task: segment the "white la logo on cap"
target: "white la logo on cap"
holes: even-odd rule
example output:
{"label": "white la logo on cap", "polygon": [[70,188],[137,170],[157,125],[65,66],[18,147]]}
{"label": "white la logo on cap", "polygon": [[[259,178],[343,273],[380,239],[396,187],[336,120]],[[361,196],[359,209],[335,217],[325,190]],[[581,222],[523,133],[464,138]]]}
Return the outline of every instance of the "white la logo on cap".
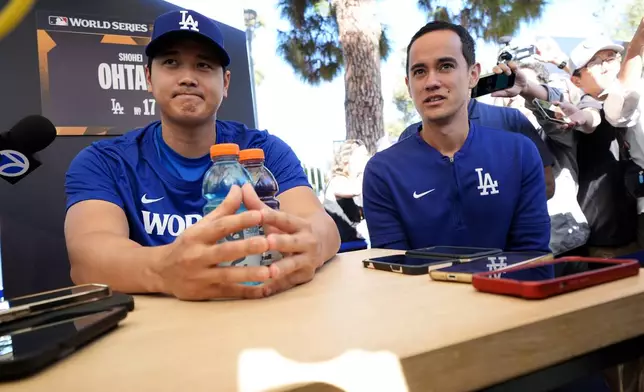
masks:
{"label": "white la logo on cap", "polygon": [[180,11],[182,15],[182,20],[183,21],[179,22],[180,28],[181,29],[186,30],[190,29],[190,30],[199,32],[198,24],[197,20],[196,22],[192,16],[193,15],[188,14],[188,11]]}

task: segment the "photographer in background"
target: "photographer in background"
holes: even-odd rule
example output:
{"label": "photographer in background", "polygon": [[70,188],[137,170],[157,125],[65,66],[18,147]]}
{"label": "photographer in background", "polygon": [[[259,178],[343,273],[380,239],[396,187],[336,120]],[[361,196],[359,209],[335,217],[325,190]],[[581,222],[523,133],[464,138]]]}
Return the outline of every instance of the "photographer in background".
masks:
{"label": "photographer in background", "polygon": [[579,44],[570,54],[573,70],[571,81],[585,93],[577,107],[599,118],[598,124],[593,131],[579,134],[577,155],[580,174],[580,188],[578,199],[591,227],[591,235],[588,242],[588,254],[592,256],[613,257],[634,252],[638,249],[636,242],[637,212],[635,198],[630,195],[625,186],[625,169],[630,156],[628,146],[625,142],[625,128],[614,127],[608,120],[601,103],[606,97],[606,90],[616,82],[620,66],[622,47],[603,37],[586,40]]}
{"label": "photographer in background", "polygon": [[[634,202],[627,196],[623,182],[624,170],[619,161],[619,144],[616,139],[619,134],[613,126],[602,120],[601,103],[596,100],[604,89],[600,87],[610,79],[602,69],[605,62],[612,64],[615,60],[615,55],[605,60],[600,56],[609,55],[622,47],[605,40],[598,41],[588,40],[579,45],[571,54],[571,66],[573,70],[572,82],[583,91],[584,95],[577,106],[564,101],[563,91],[527,79],[517,63],[499,64],[494,68],[494,73],[516,74],[515,85],[511,88],[491,94],[498,97],[514,97],[521,94],[527,101],[537,98],[557,103],[571,121],[565,128],[578,130],[577,159],[579,170],[579,187],[578,200],[591,228],[590,235],[585,253],[602,257],[610,257],[634,251],[633,243],[635,233]],[[612,71],[614,80],[619,69],[608,67],[607,71]]]}
{"label": "photographer in background", "polygon": [[624,61],[617,75],[617,80],[601,94],[606,97],[604,103],[604,111],[606,119],[612,126],[619,128],[626,128],[625,139],[631,161],[627,164],[626,173],[626,186],[631,196],[637,198],[637,243],[640,248],[644,248],[644,179],[641,173],[644,169],[644,129],[642,123],[642,106],[641,95],[644,91],[642,79],[642,70],[644,66],[642,55],[644,48],[644,19],[643,19],[629,44]]}
{"label": "photographer in background", "polygon": [[[548,202],[548,211],[551,221],[551,229],[550,248],[555,256],[585,245],[590,233],[590,228],[577,200],[578,188],[578,169],[576,155],[576,142],[575,133],[571,130],[554,121],[550,121],[547,117],[543,115],[533,102],[527,101],[522,95],[509,98],[496,98],[496,104],[500,104],[520,110],[544,137],[545,142],[554,158],[553,173],[555,180],[555,194]],[[549,88],[550,74],[541,62],[523,62],[518,65],[521,75],[530,83],[540,84]],[[553,94],[558,93],[565,94],[553,88]],[[556,109],[563,115],[561,109]]]}

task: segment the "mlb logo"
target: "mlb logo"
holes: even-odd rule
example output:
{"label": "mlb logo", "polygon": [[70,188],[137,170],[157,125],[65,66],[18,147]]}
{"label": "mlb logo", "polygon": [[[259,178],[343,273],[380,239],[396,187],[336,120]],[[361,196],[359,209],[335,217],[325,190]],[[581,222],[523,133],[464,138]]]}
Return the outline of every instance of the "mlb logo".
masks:
{"label": "mlb logo", "polygon": [[50,25],[59,26],[68,26],[69,22],[67,17],[57,16],[49,16],[49,23]]}

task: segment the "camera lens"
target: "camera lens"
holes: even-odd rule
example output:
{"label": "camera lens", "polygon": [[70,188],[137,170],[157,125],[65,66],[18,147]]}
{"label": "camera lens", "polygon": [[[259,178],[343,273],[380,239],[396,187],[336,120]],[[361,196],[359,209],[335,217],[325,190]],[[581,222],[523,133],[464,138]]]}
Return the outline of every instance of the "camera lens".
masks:
{"label": "camera lens", "polygon": [[501,62],[508,61],[512,60],[513,57],[511,53],[506,51],[504,52],[503,52],[499,55],[498,60],[499,64]]}

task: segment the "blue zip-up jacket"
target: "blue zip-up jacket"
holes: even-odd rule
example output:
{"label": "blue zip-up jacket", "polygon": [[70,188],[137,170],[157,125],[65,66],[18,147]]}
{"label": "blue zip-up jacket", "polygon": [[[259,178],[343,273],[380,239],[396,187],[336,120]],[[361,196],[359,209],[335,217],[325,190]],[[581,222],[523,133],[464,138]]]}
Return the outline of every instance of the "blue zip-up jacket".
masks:
{"label": "blue zip-up jacket", "polygon": [[464,144],[452,159],[444,156],[424,141],[419,132],[378,153],[368,162],[364,174],[363,186],[364,212],[369,231],[371,244],[375,248],[384,248],[408,250],[437,245],[472,246],[498,248],[508,251],[549,251],[550,221],[547,209],[542,160],[534,143],[521,134],[483,127],[470,122],[470,131]]}

